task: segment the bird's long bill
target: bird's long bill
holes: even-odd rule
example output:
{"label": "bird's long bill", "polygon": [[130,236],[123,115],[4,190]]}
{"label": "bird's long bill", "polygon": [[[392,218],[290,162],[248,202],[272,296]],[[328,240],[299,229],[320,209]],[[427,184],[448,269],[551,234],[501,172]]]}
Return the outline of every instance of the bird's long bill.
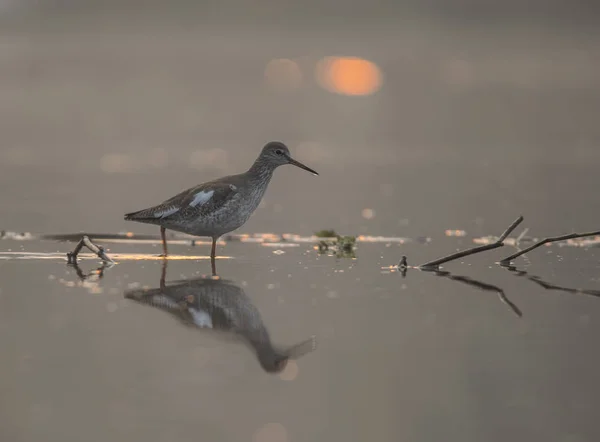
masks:
{"label": "bird's long bill", "polygon": [[303,164],[297,161],[292,158],[288,158],[288,163],[294,165],[311,173],[318,176],[319,175],[317,172]]}

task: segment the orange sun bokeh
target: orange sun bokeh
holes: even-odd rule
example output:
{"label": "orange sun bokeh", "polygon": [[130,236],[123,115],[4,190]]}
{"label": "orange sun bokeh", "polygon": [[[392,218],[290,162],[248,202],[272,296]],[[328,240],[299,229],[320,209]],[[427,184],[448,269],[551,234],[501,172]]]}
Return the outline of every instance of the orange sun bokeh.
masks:
{"label": "orange sun bokeh", "polygon": [[363,59],[355,57],[325,57],[317,64],[316,71],[317,80],[321,86],[328,90],[339,94],[356,96],[369,95],[374,93],[381,87],[382,81],[382,75],[380,69],[373,62]]}

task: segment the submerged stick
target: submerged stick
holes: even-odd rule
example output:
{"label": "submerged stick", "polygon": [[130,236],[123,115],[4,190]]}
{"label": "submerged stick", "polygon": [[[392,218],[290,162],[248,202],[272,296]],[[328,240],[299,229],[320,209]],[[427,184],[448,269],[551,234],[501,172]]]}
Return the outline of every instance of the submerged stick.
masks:
{"label": "submerged stick", "polygon": [[553,237],[549,237],[542,240],[536,243],[531,246],[516,253],[505,258],[500,261],[500,265],[505,266],[509,265],[511,261],[518,257],[527,253],[546,244],[571,239],[600,235],[600,231],[594,231],[596,232],[580,233],[573,233],[565,235]]}
{"label": "submerged stick", "polygon": [[77,264],[77,257],[81,250],[84,246],[97,255],[101,259],[105,262],[114,263],[114,261],[106,255],[104,248],[96,245],[91,241],[87,235],[84,235],[76,246],[72,252],[67,253],[68,264]]}
{"label": "submerged stick", "polygon": [[504,241],[523,220],[523,216],[519,216],[494,243],[476,247],[455,253],[418,266],[419,270],[432,271],[438,270],[440,265],[444,263],[475,254],[490,250],[504,246]]}

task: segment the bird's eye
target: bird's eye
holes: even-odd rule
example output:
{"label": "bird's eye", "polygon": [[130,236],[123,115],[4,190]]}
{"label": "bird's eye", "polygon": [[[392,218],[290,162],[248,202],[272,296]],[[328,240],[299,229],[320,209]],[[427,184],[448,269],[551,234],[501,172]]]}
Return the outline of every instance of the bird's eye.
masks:
{"label": "bird's eye", "polygon": [[277,149],[276,151],[275,149],[275,154],[280,155],[284,154],[283,153],[283,151],[279,149]]}

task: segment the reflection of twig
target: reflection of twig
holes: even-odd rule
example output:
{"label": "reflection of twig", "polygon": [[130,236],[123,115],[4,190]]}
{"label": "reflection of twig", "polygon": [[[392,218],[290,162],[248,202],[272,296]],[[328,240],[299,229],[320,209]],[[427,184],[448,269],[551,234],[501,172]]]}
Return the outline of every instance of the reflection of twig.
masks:
{"label": "reflection of twig", "polygon": [[494,285],[475,280],[465,276],[453,275],[446,271],[436,271],[435,275],[445,277],[455,281],[458,281],[477,288],[484,291],[489,291],[497,293],[501,301],[507,305],[517,316],[522,317],[522,313],[520,309],[511,301],[507,297],[503,289]]}
{"label": "reflection of twig", "polygon": [[525,271],[521,270],[517,270],[515,266],[505,266],[508,270],[512,272],[518,276],[522,276],[537,284],[543,288],[547,290],[551,290],[562,291],[568,293],[590,295],[588,296],[600,297],[600,290],[582,289],[573,288],[560,286],[546,282],[540,277],[534,275],[530,275]]}
{"label": "reflection of twig", "polygon": [[509,265],[511,261],[518,257],[543,245],[546,244],[564,240],[579,238],[590,236],[600,235],[600,231],[594,231],[596,232],[581,233],[583,234],[573,233],[569,234],[555,237],[549,237],[542,240],[536,243],[531,246],[516,253],[505,258],[500,261],[500,265],[505,266]]}
{"label": "reflection of twig", "polygon": [[91,242],[91,241],[87,235],[84,235],[76,246],[72,252],[67,253],[68,264],[76,264],[78,255],[81,250],[84,246],[97,255],[101,259],[105,262],[115,263],[114,261],[107,256],[102,246],[98,246]]}
{"label": "reflection of twig", "polygon": [[521,216],[516,220],[515,220],[496,242],[462,251],[451,255],[434,260],[418,266],[419,270],[433,271],[437,270],[441,264],[467,256],[501,247],[504,245],[504,241],[523,220],[523,216]]}
{"label": "reflection of twig", "polygon": [[98,279],[102,279],[104,275],[104,270],[113,265],[106,262],[103,262],[101,266],[94,270],[91,270],[88,274],[84,274],[77,262],[68,263],[74,268],[77,275],[80,279],[82,281],[86,280],[92,276],[97,274]]}

